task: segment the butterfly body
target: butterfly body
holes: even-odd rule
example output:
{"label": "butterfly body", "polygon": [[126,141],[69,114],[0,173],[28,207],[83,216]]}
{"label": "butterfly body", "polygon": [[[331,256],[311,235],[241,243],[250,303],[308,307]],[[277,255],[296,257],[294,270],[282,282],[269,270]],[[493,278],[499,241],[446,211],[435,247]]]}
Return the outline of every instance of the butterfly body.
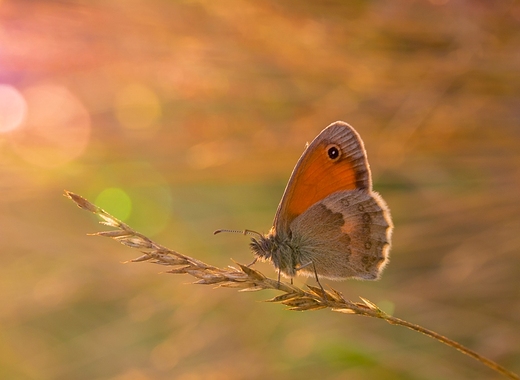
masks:
{"label": "butterfly body", "polygon": [[274,224],[269,233],[259,238],[253,238],[251,244],[252,252],[260,259],[270,261],[283,275],[294,278],[297,274],[309,276],[316,274],[320,277],[332,279],[356,278],[363,279],[377,279],[388,260],[392,225],[388,209],[382,198],[372,190],[371,175],[362,140],[354,129],[344,122],[336,122],[324,129],[306,149],[296,165],[286,188],[275,217]]}

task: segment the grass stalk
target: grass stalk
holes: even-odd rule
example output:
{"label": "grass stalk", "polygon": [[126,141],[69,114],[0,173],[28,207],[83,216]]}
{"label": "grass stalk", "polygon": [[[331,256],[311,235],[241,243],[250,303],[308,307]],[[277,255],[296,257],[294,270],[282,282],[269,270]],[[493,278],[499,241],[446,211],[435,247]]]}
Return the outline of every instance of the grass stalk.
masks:
{"label": "grass stalk", "polygon": [[240,263],[226,268],[218,268],[160,245],[138,232],[80,196],[65,190],[65,196],[72,200],[79,207],[95,214],[101,218],[101,223],[115,229],[108,231],[98,232],[90,235],[109,237],[128,247],[140,250],[142,254],[129,262],[148,262],[171,267],[166,273],[179,274],[187,274],[196,278],[195,284],[213,285],[217,287],[235,288],[243,292],[270,289],[279,290],[282,294],[266,301],[284,304],[289,310],[302,311],[315,310],[328,308],[336,312],[354,314],[382,319],[393,325],[402,326],[425,335],[449,346],[479,361],[496,372],[501,374],[510,379],[520,380],[519,376],[493,361],[464,346],[433,331],[387,314],[376,305],[370,301],[360,297],[362,302],[353,302],[345,299],[341,293],[331,288],[327,289],[307,285],[307,289],[303,289],[288,283],[269,278],[258,271]]}

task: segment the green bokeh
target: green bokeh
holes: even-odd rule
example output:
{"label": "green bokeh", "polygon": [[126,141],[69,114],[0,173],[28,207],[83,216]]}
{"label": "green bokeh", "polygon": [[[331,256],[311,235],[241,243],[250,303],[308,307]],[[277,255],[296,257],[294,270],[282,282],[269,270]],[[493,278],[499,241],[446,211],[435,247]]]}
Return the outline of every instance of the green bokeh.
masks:
{"label": "green bokeh", "polygon": [[95,200],[95,204],[113,215],[119,219],[123,221],[127,220],[130,216],[132,212],[132,201],[129,195],[123,190],[119,188],[109,188],[102,190]]}

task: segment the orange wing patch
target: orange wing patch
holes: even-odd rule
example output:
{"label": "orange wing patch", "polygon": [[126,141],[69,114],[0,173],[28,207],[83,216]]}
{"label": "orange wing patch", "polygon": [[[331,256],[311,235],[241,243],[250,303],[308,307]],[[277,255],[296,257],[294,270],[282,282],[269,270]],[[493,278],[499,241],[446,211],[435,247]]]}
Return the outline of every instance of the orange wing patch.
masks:
{"label": "orange wing patch", "polygon": [[294,187],[290,195],[286,210],[288,214],[289,220],[301,214],[315,203],[322,200],[334,192],[346,190],[353,190],[357,188],[357,174],[356,169],[348,156],[343,157],[336,161],[330,160],[327,155],[326,148],[327,144],[323,142],[310,153],[311,155],[303,162],[294,179]]}
{"label": "orange wing patch", "polygon": [[336,192],[341,191],[359,189],[371,190],[371,177],[363,142],[355,130],[346,123],[338,121],[330,125],[319,134],[306,149],[298,161],[292,173],[277,211],[274,222],[274,229],[286,231],[293,219],[306,211],[309,207]]}

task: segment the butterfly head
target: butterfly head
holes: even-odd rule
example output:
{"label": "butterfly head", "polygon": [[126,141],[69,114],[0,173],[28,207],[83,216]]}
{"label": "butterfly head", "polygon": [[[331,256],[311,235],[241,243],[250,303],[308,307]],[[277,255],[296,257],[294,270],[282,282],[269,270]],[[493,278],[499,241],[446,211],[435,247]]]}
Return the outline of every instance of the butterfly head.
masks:
{"label": "butterfly head", "polygon": [[254,236],[251,240],[250,247],[254,254],[259,258],[264,261],[268,261],[272,259],[274,253],[277,249],[277,245],[275,239],[275,234],[270,233],[266,235],[260,235],[258,238]]}
{"label": "butterfly head", "polygon": [[292,277],[296,276],[297,268],[300,265],[297,252],[291,243],[291,236],[285,236],[285,234],[277,234],[273,227],[270,232],[257,238],[253,237],[251,240],[250,247],[255,256],[261,260],[270,262],[283,274],[288,277]]}

